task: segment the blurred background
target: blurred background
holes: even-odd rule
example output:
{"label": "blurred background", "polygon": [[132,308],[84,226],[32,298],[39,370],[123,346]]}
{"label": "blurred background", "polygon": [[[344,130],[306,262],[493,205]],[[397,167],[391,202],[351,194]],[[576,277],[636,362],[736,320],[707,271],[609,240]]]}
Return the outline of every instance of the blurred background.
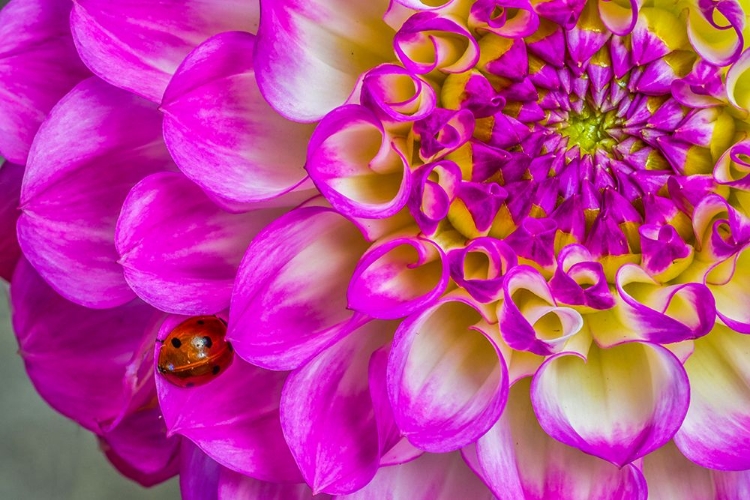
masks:
{"label": "blurred background", "polygon": [[[94,436],[52,410],[38,395],[26,375],[23,363],[17,352],[18,347],[10,323],[6,287],[0,285],[0,340],[0,500],[173,500],[181,498],[176,478],[149,489],[145,489],[119,475],[99,450]],[[9,0],[0,0],[1,9]]]}
{"label": "blurred background", "polygon": [[52,410],[38,395],[26,375],[23,363],[17,352],[18,347],[10,323],[7,293],[3,287],[0,298],[0,500],[175,500],[180,498],[178,482],[174,479],[148,490],[119,475],[99,450],[97,442],[92,434]]}

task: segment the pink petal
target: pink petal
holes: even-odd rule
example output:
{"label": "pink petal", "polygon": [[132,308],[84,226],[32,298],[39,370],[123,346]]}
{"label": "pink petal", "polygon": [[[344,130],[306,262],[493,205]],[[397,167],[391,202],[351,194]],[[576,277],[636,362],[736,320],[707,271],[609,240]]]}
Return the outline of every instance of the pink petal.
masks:
{"label": "pink petal", "polygon": [[16,234],[16,222],[20,215],[19,206],[20,191],[24,168],[19,165],[0,160],[0,276],[7,281],[10,281],[21,254]]}
{"label": "pink petal", "polygon": [[243,205],[275,198],[297,187],[306,176],[304,169],[307,142],[312,131],[310,126],[296,124],[281,117],[265,102],[256,84],[253,63],[254,36],[248,33],[228,32],[212,37],[190,53],[178,69],[165,92],[162,109],[165,113],[164,124],[165,140],[180,169],[212,197],[225,206]]}
{"label": "pink petal", "polygon": [[269,500],[330,500],[332,496],[325,494],[314,495],[310,487],[305,484],[277,483],[263,481],[237,473],[228,469],[222,469],[218,487],[218,500],[256,499]]}
{"label": "pink petal", "polygon": [[[717,499],[712,475],[712,471],[698,466],[686,459],[671,441],[662,447],[648,454],[643,461],[643,473],[648,483],[649,500],[700,500]],[[729,497],[732,498],[741,498],[741,496]]]}
{"label": "pink petal", "polygon": [[282,430],[306,481],[314,491],[339,494],[350,493],[364,487],[377,472],[381,454],[376,418],[368,382],[368,368],[372,353],[389,341],[397,325],[373,320],[318,355],[305,365],[291,374],[284,388],[281,405]]}
{"label": "pink petal", "polygon": [[[32,141],[41,123],[57,101],[80,81],[90,75],[79,59],[72,42],[68,22],[70,3],[64,0],[14,0],[0,10],[0,154],[15,163],[25,164]],[[55,76],[50,78],[39,78],[42,74]]]}
{"label": "pink petal", "polygon": [[350,308],[376,318],[385,319],[393,319],[406,316],[432,303],[444,293],[449,281],[449,270],[442,251],[438,246],[429,240],[410,237],[392,239],[373,246],[360,260],[349,284],[347,295]]}
{"label": "pink petal", "polygon": [[582,452],[552,439],[539,426],[529,398],[530,379],[524,379],[512,387],[506,408],[500,420],[476,442],[476,454],[481,473],[500,500],[514,500],[522,498],[529,500],[553,499],[558,500],[604,500],[617,498],[637,500],[646,500],[646,484],[637,468],[629,464],[621,469],[600,459]]}
{"label": "pink petal", "polygon": [[[182,388],[168,382],[160,375],[156,376],[157,394],[169,434],[179,434],[191,440],[213,459],[228,468],[266,481],[294,482],[301,481],[300,473],[284,440],[279,420],[279,404],[282,387],[288,373],[268,371],[248,364],[236,358],[233,363],[209,383],[188,388]],[[184,316],[169,316],[161,326],[157,338],[162,341],[173,328],[186,319]],[[158,357],[159,342],[154,349],[154,366]],[[236,396],[246,394],[246,398]]]}
{"label": "pink petal", "polygon": [[688,407],[689,389],[687,377],[678,359],[663,347],[651,344],[629,343],[602,350],[593,344],[587,356],[561,354],[548,359],[536,373],[531,389],[532,403],[542,428],[555,439],[621,467],[659,447],[671,439],[681,424]]}
{"label": "pink petal", "polygon": [[335,110],[325,117],[316,129],[308,146],[307,170],[316,186],[337,211],[347,216],[373,218],[391,217],[405,206],[411,190],[411,174],[408,161],[400,147],[396,146],[397,137],[391,137],[378,117],[371,110],[359,105],[346,105]]}
{"label": "pink petal", "polygon": [[713,469],[732,470],[750,469],[750,391],[748,387],[750,372],[746,367],[746,357],[750,352],[750,337],[732,331],[728,328],[718,325],[709,335],[695,343],[695,351],[685,364],[690,384],[690,406],[682,426],[675,436],[675,443],[688,458],[699,465]]}
{"label": "pink petal", "polygon": [[179,173],[165,172],[147,176],[131,190],[123,205],[115,236],[115,242],[127,282],[142,299],[161,310],[177,314],[212,314],[228,308],[234,279],[241,259],[251,239],[267,224],[283,213],[281,209],[259,210],[242,214],[230,214],[222,210],[209,200],[200,188]]}
{"label": "pink petal", "polygon": [[178,65],[193,48],[214,34],[231,30],[255,31],[258,25],[258,3],[253,1],[231,0],[216,2],[205,0],[168,0],[155,3],[145,3],[135,0],[112,2],[105,0],[76,0],[70,19],[75,42],[82,59],[93,72],[113,85],[133,92],[155,102],[160,102],[165,88]]}
{"label": "pink petal", "polygon": [[148,174],[174,167],[161,138],[161,119],[154,105],[136,96],[114,88],[94,77],[79,84],[57,105],[41,128],[32,146],[21,192],[21,208],[23,212],[18,221],[18,239],[25,256],[51,286],[69,300],[89,307],[102,308],[118,306],[136,297],[125,281],[114,244],[115,223],[124,199],[131,187]]}
{"label": "pink petal", "polygon": [[352,92],[358,76],[379,64],[393,59],[391,44],[393,31],[382,19],[388,6],[386,0],[281,0],[272,2],[261,2],[261,22],[255,56],[258,84],[267,101],[284,116],[295,121],[306,122],[317,121],[334,108],[344,103]]}
{"label": "pink petal", "polygon": [[228,337],[239,356],[251,363],[271,369],[294,369],[363,322],[361,317],[347,309],[346,289],[358,260],[367,246],[357,228],[348,220],[329,209],[318,207],[307,207],[294,210],[272,223],[255,238],[247,250],[239,269],[232,298]]}
{"label": "pink petal", "polygon": [[[93,432],[101,432],[101,427],[117,418],[129,401],[130,395],[124,384],[127,370],[131,363],[131,357],[150,334],[148,327],[155,311],[149,306],[137,300],[118,307],[104,310],[88,309],[65,300],[47,285],[26,260],[22,259],[17,266],[11,285],[11,301],[13,313],[13,326],[19,342],[19,351],[25,363],[28,374],[40,395],[56,410]],[[44,314],[39,314],[39,304],[44,304]]]}
{"label": "pink petal", "polygon": [[401,432],[417,447],[432,452],[442,452],[455,450],[477,439],[498,419],[504,407],[508,389],[508,375],[505,362],[493,339],[498,337],[497,326],[490,326],[468,302],[446,299],[422,312],[407,318],[396,333],[388,365],[388,392],[395,419]]}
{"label": "pink petal", "polygon": [[335,500],[369,500],[398,499],[421,500],[454,500],[458,499],[489,500],[496,498],[485,485],[464,462],[459,452],[435,454],[428,453],[415,460],[405,464],[380,468],[374,479],[366,487],[350,495],[340,496]]}
{"label": "pink petal", "polygon": [[183,439],[180,455],[180,473],[179,477],[182,500],[218,500],[218,487],[219,477],[224,468],[200,450],[197,446],[187,439]]}

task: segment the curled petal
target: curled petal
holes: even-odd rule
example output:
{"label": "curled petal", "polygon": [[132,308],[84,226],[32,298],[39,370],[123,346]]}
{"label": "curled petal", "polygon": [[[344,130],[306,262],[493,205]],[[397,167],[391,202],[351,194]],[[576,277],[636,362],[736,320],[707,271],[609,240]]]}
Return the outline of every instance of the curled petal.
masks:
{"label": "curled petal", "polygon": [[445,73],[461,73],[470,69],[476,65],[479,60],[479,47],[476,41],[466,27],[456,18],[448,16],[442,16],[434,12],[421,12],[410,17],[397,33],[394,39],[394,50],[404,67],[417,74],[426,74],[438,69]]}
{"label": "curled petal", "polygon": [[630,463],[621,469],[598,458],[587,454],[552,439],[539,426],[529,398],[529,379],[523,379],[511,388],[507,406],[500,420],[476,442],[476,454],[481,473],[499,500],[540,499],[576,500],[585,498],[591,500],[606,500],[616,498],[646,500],[646,484],[640,471]]}
{"label": "curled petal", "polygon": [[692,263],[695,250],[683,240],[675,228],[670,225],[658,226],[654,224],[645,224],[638,229],[641,237],[641,246],[643,258],[642,263],[643,269],[659,281],[664,282],[669,281],[676,277]]}
{"label": "curled petal", "polygon": [[715,166],[713,173],[714,178],[718,183],[747,191],[750,191],[750,150],[750,140],[743,140],[733,145],[720,157]]}
{"label": "curled petal", "polygon": [[616,286],[619,294],[624,302],[617,310],[622,322],[639,332],[641,338],[650,342],[668,343],[697,338],[707,334],[713,326],[716,318],[716,310],[713,295],[705,285],[696,283],[666,286],[657,284],[640,266],[629,264],[622,267],[616,276]]}
{"label": "curled petal", "polygon": [[[92,310],[67,301],[50,288],[26,260],[22,259],[17,266],[12,283],[11,302],[13,313],[12,321],[19,343],[19,353],[23,359],[30,379],[42,397],[55,409],[91,431],[101,433],[102,427],[117,418],[129,401],[129,395],[124,383],[127,369],[131,362],[131,356],[149,335],[147,329],[154,313],[154,309],[137,299],[121,306],[104,310]],[[45,314],[38,314],[39,304],[44,304]]]}
{"label": "curled petal", "polygon": [[638,18],[638,13],[643,1],[641,0],[598,0],[599,13],[605,26],[616,35],[624,36],[630,33],[634,28]]}
{"label": "curled petal", "polygon": [[583,245],[570,245],[561,250],[558,256],[558,265],[553,278],[549,281],[550,288],[556,300],[562,303],[577,306],[583,306],[585,311],[609,309],[616,304],[610,292],[602,264],[594,260],[589,251]]}
{"label": "curled petal", "polygon": [[367,72],[363,79],[361,94],[362,104],[374,111],[383,119],[401,122],[420,120],[428,116],[434,111],[437,100],[436,92],[428,82],[400,66],[393,64],[383,64]]}
{"label": "curled petal", "polygon": [[548,359],[537,372],[531,387],[532,402],[541,427],[552,437],[568,445],[604,459],[620,467],[647,454],[670,440],[680,426],[689,405],[689,386],[687,376],[679,360],[669,351],[658,345],[630,343],[602,350],[593,344],[587,356],[562,354]]}
{"label": "curled petal", "polygon": [[529,0],[478,0],[471,8],[469,19],[469,25],[479,32],[490,32],[500,36],[512,38],[521,38],[532,34],[539,27],[539,17],[533,9]]}
{"label": "curled petal", "polygon": [[[311,127],[294,123],[282,118],[265,102],[257,86],[253,64],[254,36],[248,33],[228,32],[212,37],[190,53],[177,70],[166,91],[161,108],[164,113],[164,136],[169,150],[182,171],[222,205],[231,208],[236,204],[247,205],[276,198],[298,186],[306,176],[303,167],[306,153],[305,146],[312,131]],[[221,113],[209,112],[214,109],[221,109]]]}
{"label": "curled petal", "polygon": [[[698,0],[696,5],[690,7],[687,22],[687,32],[690,42],[697,53],[710,63],[720,66],[724,66],[734,63],[738,59],[743,48],[744,39],[743,32],[746,21],[744,12],[740,2],[733,0],[705,1]],[[720,18],[729,24],[717,24],[716,19]]]}
{"label": "curled petal", "polygon": [[[179,387],[167,381],[160,375],[156,375],[156,386],[159,403],[170,435],[179,434],[191,440],[213,459],[229,469],[266,481],[301,482],[301,475],[284,440],[279,419],[279,403],[283,386],[288,373],[268,371],[246,363],[241,360],[235,360],[209,383],[188,388]],[[171,315],[161,324],[154,349],[154,371],[158,359],[159,347],[171,330],[187,318]],[[238,398],[237,394],[252,394],[252,397]]]}
{"label": "curled petal", "polygon": [[347,293],[349,308],[379,319],[394,319],[406,316],[432,303],[444,293],[450,278],[443,251],[433,241],[412,237],[398,237],[373,247],[361,258],[350,281]]}
{"label": "curled petal", "polygon": [[[348,105],[339,108],[326,116],[315,131],[308,146],[308,159],[306,167],[312,179],[321,192],[337,211],[353,217],[382,218],[394,215],[406,204],[410,192],[412,178],[406,157],[392,141],[379,119],[367,108],[357,105]],[[358,148],[352,148],[351,144],[357,144]]]}
{"label": "curled petal", "polygon": [[23,212],[18,221],[19,244],[25,255],[47,282],[64,297],[88,307],[101,308],[118,306],[132,300],[135,295],[125,281],[114,244],[115,222],[129,189],[146,175],[174,167],[161,138],[161,118],[153,104],[129,93],[112,87],[95,77],[79,84],[56,106],[41,128],[32,146],[21,192],[21,208]]}
{"label": "curled petal", "polygon": [[367,484],[376,473],[380,459],[380,451],[376,416],[368,382],[369,361],[373,352],[389,341],[396,325],[373,320],[321,353],[301,368],[293,372],[285,384],[281,404],[281,422],[285,437],[306,481],[314,491],[341,494],[354,492]]}
{"label": "curled petal", "polygon": [[750,400],[750,370],[746,369],[745,356],[750,350],[750,337],[735,332],[718,324],[709,336],[696,342],[695,351],[685,364],[690,384],[690,406],[682,426],[675,437],[675,443],[688,458],[703,467],[725,470],[739,470],[750,469]]}
{"label": "curled petal", "polygon": [[115,242],[127,282],[140,297],[161,310],[177,314],[212,314],[228,308],[234,280],[240,261],[250,241],[263,227],[283,213],[280,209],[258,210],[241,214],[230,214],[222,210],[209,200],[200,188],[178,173],[164,172],[146,177],[131,190],[123,205],[116,229]]}
{"label": "curled petal", "polygon": [[147,4],[134,0],[111,2],[104,0],[76,0],[70,19],[74,38],[81,58],[92,71],[103,79],[116,86],[135,93],[155,102],[160,102],[165,88],[178,65],[193,48],[210,36],[224,31],[239,30],[255,32],[258,25],[258,3],[238,0],[215,2],[204,0],[168,0],[153,4]]}
{"label": "curled petal", "polygon": [[380,500],[384,498],[422,500],[453,500],[459,498],[470,498],[474,500],[491,500],[495,496],[464,462],[459,452],[435,454],[427,453],[416,459],[402,465],[381,467],[373,480],[362,489],[349,495],[338,496],[336,500]]}
{"label": "curled petal", "polygon": [[335,341],[361,324],[361,318],[346,308],[346,289],[357,262],[366,249],[366,243],[358,229],[348,220],[329,209],[318,207],[308,207],[294,210],[278,219],[256,236],[245,254],[238,271],[231,303],[228,337],[238,354],[249,362],[272,369],[294,369]]}
{"label": "curled petal", "polygon": [[547,283],[538,271],[528,266],[518,266],[511,269],[505,277],[503,285],[503,300],[497,312],[503,338],[513,349],[529,351],[536,354],[545,355],[559,351],[567,340],[580,331],[583,326],[583,319],[578,312],[570,308],[557,306]]}
{"label": "curled petal", "polygon": [[[0,154],[14,163],[26,164],[28,153],[34,136],[45,117],[59,99],[63,97],[71,88],[90,74],[78,58],[70,33],[68,20],[71,7],[70,2],[63,0],[14,0],[0,10]],[[54,78],[39,78],[41,74],[54,75]]]}
{"label": "curled petal", "polygon": [[255,55],[255,66],[259,86],[265,98],[280,114],[294,121],[310,122],[319,120],[329,112],[344,103],[352,92],[358,77],[369,69],[393,59],[390,44],[394,31],[382,20],[389,3],[384,0],[283,0],[261,2],[261,21]]}
{"label": "curled petal", "polygon": [[499,417],[505,404],[508,388],[507,368],[502,355],[492,339],[492,328],[469,303],[455,300],[445,300],[432,307],[405,320],[396,333],[388,365],[388,391],[396,422],[402,433],[416,446],[429,452],[442,452],[455,450],[475,440],[489,428]]}
{"label": "curled petal", "polygon": [[512,268],[517,265],[517,257],[511,248],[503,241],[488,237],[481,237],[470,241],[464,248],[453,250],[448,255],[451,276],[461,288],[465,289],[474,299],[485,303],[495,301],[501,296],[504,276]]}
{"label": "curled petal", "polygon": [[741,109],[746,111],[750,111],[750,81],[747,77],[750,66],[750,50],[745,50],[734,64],[728,70],[726,76],[726,89],[728,98],[731,103]]}
{"label": "curled petal", "polygon": [[[432,234],[437,230],[440,223],[448,214],[458,186],[461,182],[461,169],[453,162],[445,160],[438,162],[425,164],[419,167],[414,171],[412,184],[413,188],[408,201],[408,208],[418,226],[425,234]],[[437,176],[437,180],[431,180],[431,174],[433,179]]]}

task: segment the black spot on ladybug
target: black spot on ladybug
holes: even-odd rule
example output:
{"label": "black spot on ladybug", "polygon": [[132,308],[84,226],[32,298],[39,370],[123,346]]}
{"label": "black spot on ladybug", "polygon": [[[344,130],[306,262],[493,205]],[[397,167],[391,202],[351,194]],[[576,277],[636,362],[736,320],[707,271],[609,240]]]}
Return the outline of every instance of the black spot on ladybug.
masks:
{"label": "black spot on ladybug", "polygon": [[210,337],[206,336],[204,337],[203,338],[203,344],[205,348],[210,348],[212,347],[213,343]]}
{"label": "black spot on ladybug", "polygon": [[233,352],[233,348],[231,344],[232,343],[227,342],[226,345],[229,352]]}
{"label": "black spot on ladybug", "polygon": [[212,373],[213,375],[217,375],[220,371],[220,366],[218,365],[214,365],[212,369]]}
{"label": "black spot on ladybug", "polygon": [[187,382],[187,384],[185,386],[189,388],[194,386],[195,384],[192,382]]}
{"label": "black spot on ladybug", "polygon": [[175,348],[180,348],[182,344],[182,342],[177,338],[173,338],[171,341],[172,346]]}
{"label": "black spot on ladybug", "polygon": [[198,320],[195,322],[199,325],[202,325],[206,322],[203,320]]}

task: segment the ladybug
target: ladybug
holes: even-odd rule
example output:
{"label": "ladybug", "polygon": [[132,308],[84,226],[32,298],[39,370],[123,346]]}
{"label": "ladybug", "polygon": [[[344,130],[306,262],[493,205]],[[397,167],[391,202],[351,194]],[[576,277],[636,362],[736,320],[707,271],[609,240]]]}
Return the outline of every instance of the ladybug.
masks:
{"label": "ladybug", "polygon": [[159,350],[157,367],[160,374],[169,382],[180,387],[187,388],[207,383],[225,371],[233,361],[234,352],[230,343],[225,340],[227,325],[225,321],[215,316],[197,316],[188,319],[177,325],[161,343]]}

